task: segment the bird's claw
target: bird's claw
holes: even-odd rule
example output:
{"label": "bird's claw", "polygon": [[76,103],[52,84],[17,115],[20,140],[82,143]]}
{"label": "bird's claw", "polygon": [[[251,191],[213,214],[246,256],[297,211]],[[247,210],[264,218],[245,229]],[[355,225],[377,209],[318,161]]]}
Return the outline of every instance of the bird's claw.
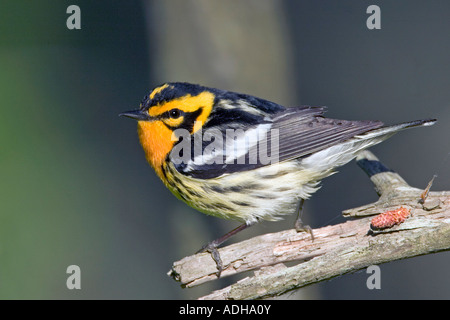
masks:
{"label": "bird's claw", "polygon": [[218,249],[217,250],[218,245],[213,241],[204,246],[198,251],[195,253],[200,253],[207,252],[211,253],[212,258],[216,263],[217,268],[218,272],[216,274],[219,279],[223,270],[223,265]]}
{"label": "bird's claw", "polygon": [[314,241],[314,236],[312,228],[308,225],[302,224],[304,223],[300,220],[302,219],[297,219],[294,226],[296,231],[299,232],[306,232],[310,234],[311,236],[311,240]]}

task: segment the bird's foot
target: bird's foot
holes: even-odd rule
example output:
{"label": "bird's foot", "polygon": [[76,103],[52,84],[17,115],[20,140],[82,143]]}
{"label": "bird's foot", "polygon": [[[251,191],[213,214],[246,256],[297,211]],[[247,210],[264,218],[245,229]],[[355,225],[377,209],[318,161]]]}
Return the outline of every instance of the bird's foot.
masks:
{"label": "bird's foot", "polygon": [[219,279],[223,270],[223,265],[218,249],[217,250],[218,245],[216,241],[213,241],[204,246],[198,251],[195,253],[200,253],[207,252],[211,253],[212,258],[215,262],[217,267],[218,272],[216,274]]}
{"label": "bird's foot", "polygon": [[311,236],[311,240],[314,241],[314,237],[313,230],[309,225],[305,225],[299,217],[296,221],[294,226],[296,231],[299,232],[306,232],[310,234]]}

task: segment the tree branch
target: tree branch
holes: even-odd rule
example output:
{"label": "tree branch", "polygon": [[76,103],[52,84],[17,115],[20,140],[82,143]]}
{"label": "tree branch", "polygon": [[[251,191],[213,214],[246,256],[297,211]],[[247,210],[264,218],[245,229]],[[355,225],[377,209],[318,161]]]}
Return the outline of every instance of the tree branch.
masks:
{"label": "tree branch", "polygon": [[[344,216],[353,218],[347,222],[314,230],[315,240],[311,241],[309,234],[288,230],[259,236],[219,249],[224,266],[222,277],[255,269],[254,275],[241,280],[234,284],[203,297],[200,299],[258,299],[276,296],[299,288],[373,265],[450,249],[450,191],[440,192],[424,192],[424,190],[411,187],[396,173],[386,168],[370,151],[363,151],[357,159],[358,165],[368,174],[380,197],[377,202],[342,212]],[[168,274],[186,287],[192,287],[208,281],[216,279],[216,265],[208,252],[187,257],[175,263]],[[372,215],[399,208],[401,206],[411,209],[411,215],[404,223],[388,229],[372,232],[369,228]],[[295,266],[287,267],[285,262],[297,262]]]}

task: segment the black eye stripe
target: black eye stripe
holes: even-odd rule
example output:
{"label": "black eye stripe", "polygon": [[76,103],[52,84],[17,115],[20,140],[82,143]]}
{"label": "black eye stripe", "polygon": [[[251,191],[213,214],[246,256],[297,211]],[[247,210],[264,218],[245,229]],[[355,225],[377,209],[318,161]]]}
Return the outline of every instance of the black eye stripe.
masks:
{"label": "black eye stripe", "polygon": [[203,107],[201,107],[196,110],[197,111],[189,112],[188,112],[184,114],[184,118],[182,124],[178,127],[186,129],[190,132],[192,132],[195,122],[200,115],[203,111]]}
{"label": "black eye stripe", "polygon": [[[190,132],[192,132],[195,122],[203,110],[203,107],[201,107],[195,111],[191,112],[184,112],[180,110],[181,114],[184,118],[182,122],[178,125],[175,127],[163,122],[166,127],[173,131],[174,130],[178,128],[182,128],[187,130]],[[165,112],[159,117],[162,118],[167,119],[171,118],[170,115],[170,111],[172,110],[170,110]]]}

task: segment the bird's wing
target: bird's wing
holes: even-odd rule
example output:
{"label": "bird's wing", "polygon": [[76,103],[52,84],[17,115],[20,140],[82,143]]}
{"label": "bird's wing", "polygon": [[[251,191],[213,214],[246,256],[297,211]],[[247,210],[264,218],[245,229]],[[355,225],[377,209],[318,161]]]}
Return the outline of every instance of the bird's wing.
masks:
{"label": "bird's wing", "polygon": [[340,120],[327,118],[323,117],[324,108],[314,108],[294,107],[288,109],[277,117],[275,118],[271,131],[270,140],[275,140],[275,143],[269,140],[268,144],[278,145],[279,162],[304,157],[347,140],[355,136],[383,126],[382,121],[373,121],[369,120],[357,121]]}
{"label": "bird's wing", "polygon": [[354,136],[382,126],[380,121],[351,121],[323,118],[324,107],[302,107],[288,108],[276,114],[269,119],[263,119],[257,124],[245,126],[241,123],[229,124],[228,130],[220,130],[214,127],[210,128],[204,132],[198,132],[191,137],[190,159],[175,165],[177,170],[194,178],[203,179],[215,178],[222,175],[249,170],[279,162],[305,157],[313,153],[344,141]]}

